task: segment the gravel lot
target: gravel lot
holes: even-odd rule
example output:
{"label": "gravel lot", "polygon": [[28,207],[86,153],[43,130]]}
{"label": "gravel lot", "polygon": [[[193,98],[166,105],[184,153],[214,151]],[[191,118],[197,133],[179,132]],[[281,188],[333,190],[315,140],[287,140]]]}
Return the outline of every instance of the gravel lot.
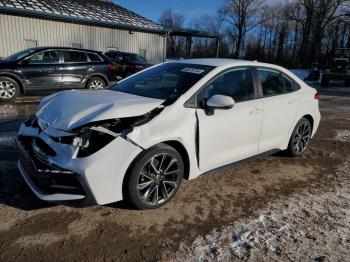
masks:
{"label": "gravel lot", "polygon": [[133,210],[124,203],[117,203],[112,205],[83,207],[47,204],[36,199],[22,180],[16,168],[16,150],[14,146],[14,137],[21,121],[35,110],[36,104],[18,103],[11,105],[0,105],[0,261],[158,261],[224,261],[229,260],[270,261],[300,260],[305,261],[349,261],[350,245],[350,94],[332,91],[322,96],[321,104],[322,120],[319,130],[305,155],[299,158],[289,158],[281,154],[250,162],[241,166],[219,173],[184,182],[176,197],[167,205],[157,210],[141,211]]}

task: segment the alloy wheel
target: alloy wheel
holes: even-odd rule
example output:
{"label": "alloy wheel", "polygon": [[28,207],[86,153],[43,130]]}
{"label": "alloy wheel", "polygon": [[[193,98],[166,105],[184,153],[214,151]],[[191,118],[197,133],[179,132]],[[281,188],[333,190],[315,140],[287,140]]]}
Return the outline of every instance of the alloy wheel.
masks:
{"label": "alloy wheel", "polygon": [[145,204],[149,206],[153,206],[158,205],[162,203],[171,197],[176,191],[179,185],[181,177],[181,171],[179,162],[176,157],[168,153],[163,153],[154,156],[145,164],[138,176],[137,181],[137,191],[139,199]]}
{"label": "alloy wheel", "polygon": [[0,81],[0,98],[7,99],[9,99],[15,96],[16,92],[16,88],[14,84],[8,81]]}
{"label": "alloy wheel", "polygon": [[311,136],[311,126],[307,123],[309,122],[303,121],[298,127],[295,134],[293,142],[293,147],[296,153],[300,154],[305,151],[306,148],[310,140]]}
{"label": "alloy wheel", "polygon": [[104,89],[104,83],[100,80],[93,80],[90,85],[90,89],[93,90]]}

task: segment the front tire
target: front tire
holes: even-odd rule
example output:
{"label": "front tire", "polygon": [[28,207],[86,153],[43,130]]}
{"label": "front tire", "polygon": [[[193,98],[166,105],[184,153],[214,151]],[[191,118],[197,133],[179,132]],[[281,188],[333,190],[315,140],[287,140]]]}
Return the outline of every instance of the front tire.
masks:
{"label": "front tire", "polygon": [[11,78],[7,77],[0,77],[0,101],[3,102],[14,101],[19,94],[20,91],[19,86],[17,82]]}
{"label": "front tire", "polygon": [[297,124],[294,130],[290,139],[287,151],[290,156],[295,157],[300,156],[304,153],[307,148],[308,145],[311,138],[312,131],[312,127],[310,122],[307,118],[302,118]]}
{"label": "front tire", "polygon": [[104,89],[106,88],[106,84],[104,80],[98,77],[93,77],[88,81],[87,86],[87,88],[91,90],[97,90]]}
{"label": "front tire", "polygon": [[183,161],[179,153],[173,148],[164,144],[160,144],[142,153],[140,157],[136,161],[130,170],[127,184],[128,188],[128,195],[129,199],[134,206],[139,209],[152,209],[157,208],[167,203],[173,198],[181,184],[184,173],[184,166]]}

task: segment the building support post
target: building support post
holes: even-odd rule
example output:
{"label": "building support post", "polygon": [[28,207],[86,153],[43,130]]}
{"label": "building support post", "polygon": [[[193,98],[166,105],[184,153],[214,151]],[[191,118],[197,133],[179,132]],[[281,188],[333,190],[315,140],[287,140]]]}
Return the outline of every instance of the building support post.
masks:
{"label": "building support post", "polygon": [[186,59],[191,59],[192,47],[192,36],[187,36],[186,43]]}
{"label": "building support post", "polygon": [[220,38],[217,38],[216,41],[216,58],[219,58],[220,42]]}

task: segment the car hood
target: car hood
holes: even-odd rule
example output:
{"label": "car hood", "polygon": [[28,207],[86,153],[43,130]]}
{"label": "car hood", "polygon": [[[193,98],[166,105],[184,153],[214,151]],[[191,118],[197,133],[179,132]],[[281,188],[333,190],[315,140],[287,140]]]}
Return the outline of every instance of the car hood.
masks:
{"label": "car hood", "polygon": [[52,127],[58,129],[68,131],[75,128],[92,122],[110,119],[122,118],[142,115],[161,105],[165,101],[162,100],[144,97],[131,94],[108,90],[103,90],[99,91],[63,91],[47,97],[42,100],[39,105],[37,116],[40,120],[45,122]]}

